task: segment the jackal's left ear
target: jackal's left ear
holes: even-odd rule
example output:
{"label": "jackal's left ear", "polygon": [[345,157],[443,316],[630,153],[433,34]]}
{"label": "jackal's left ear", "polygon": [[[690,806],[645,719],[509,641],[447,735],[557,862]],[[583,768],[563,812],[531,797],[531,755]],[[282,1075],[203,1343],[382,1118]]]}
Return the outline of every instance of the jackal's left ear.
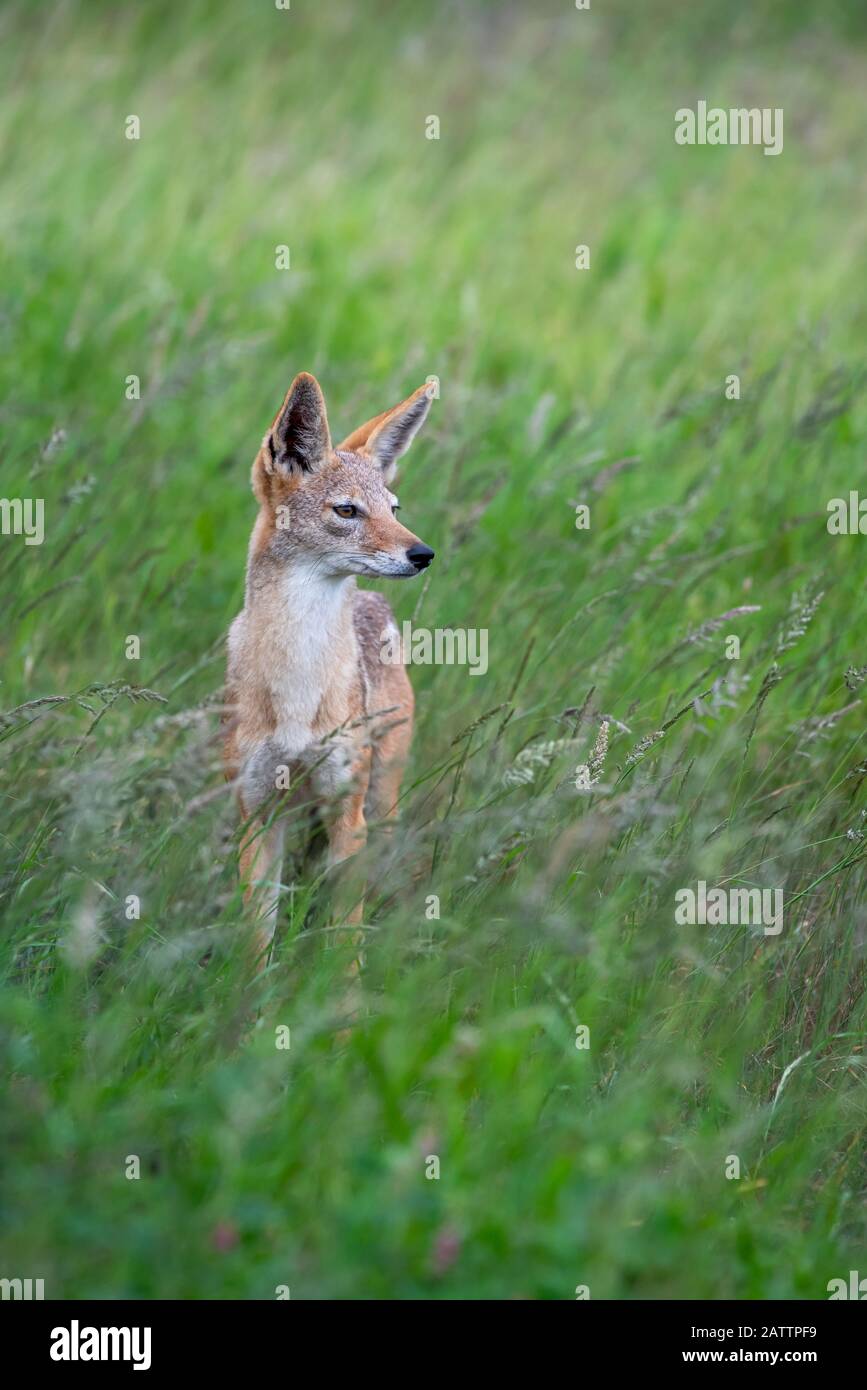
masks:
{"label": "jackal's left ear", "polygon": [[387,482],[393,477],[397,461],[406,451],[429,413],[433,390],[432,386],[426,383],[399,405],[373,418],[357,429],[339,446],[341,450],[359,452],[373,459],[381,466]]}
{"label": "jackal's left ear", "polygon": [[331,452],[331,442],[323,393],[316,379],[308,373],[302,372],[296,376],[288,391],[283,404],[265,441],[266,453],[275,467],[286,472],[296,469],[305,472],[314,472]]}

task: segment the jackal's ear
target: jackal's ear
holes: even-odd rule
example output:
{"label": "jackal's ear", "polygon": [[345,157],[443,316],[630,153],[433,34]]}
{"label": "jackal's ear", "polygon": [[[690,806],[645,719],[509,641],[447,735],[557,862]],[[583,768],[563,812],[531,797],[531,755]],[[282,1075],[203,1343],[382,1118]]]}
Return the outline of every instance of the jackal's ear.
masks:
{"label": "jackal's ear", "polygon": [[[295,378],[288,391],[283,404],[264,443],[266,470],[313,472],[321,465],[331,450],[331,442],[323,393],[316,379],[308,373],[300,373]],[[272,467],[268,469],[269,460]]]}
{"label": "jackal's ear", "polygon": [[426,418],[429,411],[434,387],[426,383],[399,405],[373,418],[357,429],[339,446],[341,450],[359,452],[375,460],[383,470],[387,482],[394,476],[397,461],[406,451]]}

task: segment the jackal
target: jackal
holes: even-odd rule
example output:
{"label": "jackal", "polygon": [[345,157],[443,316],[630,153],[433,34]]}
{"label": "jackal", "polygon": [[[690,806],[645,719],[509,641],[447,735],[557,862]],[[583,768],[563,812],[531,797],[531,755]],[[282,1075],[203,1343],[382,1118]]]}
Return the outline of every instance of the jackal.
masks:
{"label": "jackal", "polygon": [[[252,488],[260,507],[249,545],[244,609],[231,626],[228,641],[225,748],[226,773],[235,781],[244,830],[239,861],[246,900],[256,905],[256,954],[266,952],[275,929],[283,855],[284,823],[274,812],[278,789],[313,800],[321,807],[332,865],[359,851],[365,841],[367,821],[393,819],[412,734],[413,693],[405,668],[379,659],[383,642],[397,633],[392,611],[382,595],[357,589],[356,575],[406,579],[422,572],[435,553],[397,520],[398,499],[390,489],[399,460],[428,415],[432,391],[425,384],[400,404],[355,429],[337,448],[332,445],[322,390],[313,376],[303,372],[294,379],[252,465]],[[347,920],[361,920],[361,903],[356,903]]]}

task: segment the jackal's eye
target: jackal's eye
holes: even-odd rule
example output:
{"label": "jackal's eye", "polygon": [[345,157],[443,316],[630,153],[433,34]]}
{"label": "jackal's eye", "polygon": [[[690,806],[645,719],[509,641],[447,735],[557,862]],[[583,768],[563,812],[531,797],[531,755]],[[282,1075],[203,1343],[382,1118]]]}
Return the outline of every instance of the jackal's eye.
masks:
{"label": "jackal's eye", "polygon": [[359,514],[357,507],[351,504],[340,504],[333,506],[333,510],[339,517],[347,519],[355,517]]}
{"label": "jackal's eye", "polygon": [[400,508],[400,504],[393,504],[391,508],[392,512],[395,517]]}

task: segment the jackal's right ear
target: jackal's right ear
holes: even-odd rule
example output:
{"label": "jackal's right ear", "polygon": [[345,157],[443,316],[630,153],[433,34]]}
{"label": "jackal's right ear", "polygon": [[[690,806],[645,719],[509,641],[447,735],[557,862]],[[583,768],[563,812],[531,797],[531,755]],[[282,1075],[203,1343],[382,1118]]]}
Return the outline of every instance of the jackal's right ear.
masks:
{"label": "jackal's right ear", "polygon": [[287,393],[283,405],[263,443],[264,465],[266,472],[280,472],[288,474],[294,471],[310,473],[319,468],[332,449],[324,398],[319,384],[312,375],[302,372],[296,376]]}

